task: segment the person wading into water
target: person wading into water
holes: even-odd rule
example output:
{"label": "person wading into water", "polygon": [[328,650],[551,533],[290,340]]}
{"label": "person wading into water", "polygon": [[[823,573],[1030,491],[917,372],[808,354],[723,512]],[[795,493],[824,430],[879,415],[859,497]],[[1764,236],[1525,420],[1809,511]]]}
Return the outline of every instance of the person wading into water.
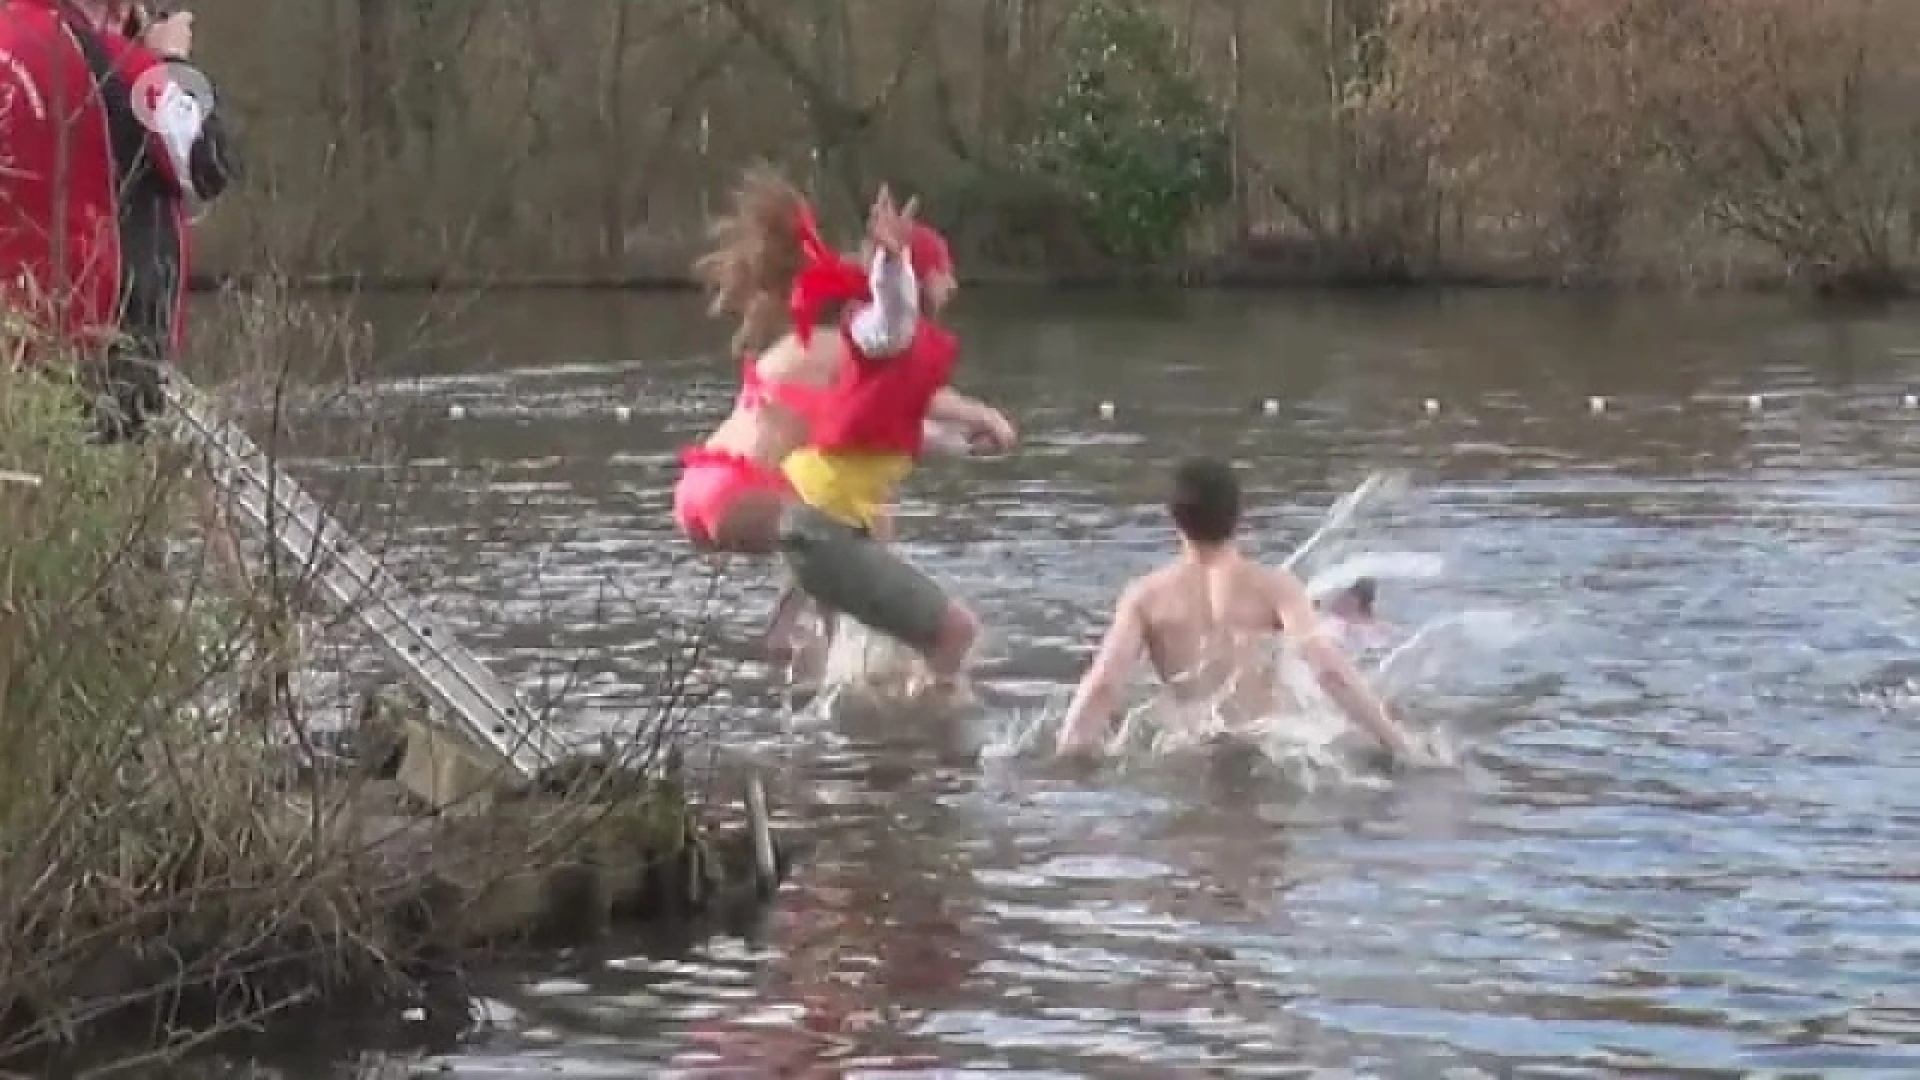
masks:
{"label": "person wading into water", "polygon": [[1161,679],[1182,700],[1211,700],[1228,690],[1248,699],[1222,703],[1244,720],[1271,715],[1278,704],[1276,678],[1250,671],[1265,654],[1260,642],[1280,633],[1293,643],[1355,727],[1367,733],[1398,762],[1424,762],[1430,759],[1395,719],[1321,623],[1304,584],[1289,570],[1264,567],[1241,556],[1234,543],[1241,517],[1241,488],[1229,464],[1197,457],[1180,463],[1174,472],[1168,508],[1179,536],[1181,553],[1173,562],[1130,583],[1123,591],[1096,656],[1075,692],[1056,744],[1059,754],[1088,753],[1104,742],[1126,679],[1142,650]]}
{"label": "person wading into water", "polygon": [[[912,468],[929,418],[964,429],[973,444],[1008,449],[1016,436],[1000,412],[945,386],[958,353],[955,338],[931,320],[955,288],[945,241],[882,191],[869,219],[870,273],[840,257],[822,241],[807,201],[791,184],[769,170],[755,169],[735,193],[732,212],[713,226],[716,248],[696,262],[695,273],[710,294],[710,312],[741,318],[734,345],[743,355],[743,388],[732,415],[702,444],[682,453],[683,471],[675,493],[675,519],[684,534],[705,551],[753,554],[782,553],[799,588],[819,602],[918,649],[939,676],[956,675],[978,632],[974,618],[923,575],[884,549],[873,534],[884,527],[884,509]],[[797,607],[784,597],[775,616],[776,638]]]}
{"label": "person wading into water", "polygon": [[1386,645],[1393,628],[1379,617],[1376,606],[1378,588],[1376,578],[1363,577],[1326,600],[1322,606],[1332,631],[1348,651],[1357,653],[1381,648]]}

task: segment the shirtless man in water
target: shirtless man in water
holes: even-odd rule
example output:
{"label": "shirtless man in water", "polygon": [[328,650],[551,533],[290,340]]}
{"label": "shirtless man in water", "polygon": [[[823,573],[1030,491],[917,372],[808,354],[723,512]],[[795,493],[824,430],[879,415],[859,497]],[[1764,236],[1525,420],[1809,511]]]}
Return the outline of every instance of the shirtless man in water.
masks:
{"label": "shirtless man in water", "polygon": [[1290,570],[1265,568],[1243,557],[1233,544],[1241,513],[1241,491],[1230,465],[1201,457],[1177,466],[1168,507],[1180,536],[1182,553],[1175,561],[1132,582],[1121,594],[1111,625],[1068,710],[1056,749],[1063,755],[1090,751],[1103,743],[1117,707],[1117,697],[1137,656],[1144,648],[1159,676],[1182,699],[1216,695],[1238,682],[1267,698],[1234,711],[1255,711],[1272,706],[1273,678],[1250,678],[1245,666],[1262,654],[1255,646],[1275,633],[1285,634],[1356,727],[1372,736],[1396,761],[1420,761],[1427,757],[1369,687],[1323,625],[1302,582]]}
{"label": "shirtless man in water", "polygon": [[1385,647],[1394,628],[1379,617],[1376,609],[1377,581],[1369,576],[1357,580],[1350,586],[1324,601],[1322,609],[1342,645],[1350,652],[1364,652]]}

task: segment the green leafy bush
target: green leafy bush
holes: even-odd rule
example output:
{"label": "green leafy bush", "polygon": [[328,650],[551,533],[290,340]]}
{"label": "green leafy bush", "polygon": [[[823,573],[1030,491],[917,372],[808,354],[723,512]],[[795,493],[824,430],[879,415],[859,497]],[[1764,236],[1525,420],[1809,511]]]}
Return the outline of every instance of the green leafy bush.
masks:
{"label": "green leafy bush", "polygon": [[1067,53],[1060,81],[1041,112],[1040,132],[1026,148],[1027,165],[1051,181],[1078,211],[1084,229],[1107,257],[1134,262],[1161,261],[1179,252],[1186,229],[1200,212],[1225,202],[1232,189],[1225,125],[1183,64],[1172,31],[1160,16],[1129,0],[1091,0],[1076,7],[1064,35]]}
{"label": "green leafy bush", "polygon": [[16,371],[0,375],[0,467],[9,473],[0,483],[0,687],[0,761],[8,775],[0,787],[0,845],[30,825],[55,787],[69,786],[90,768],[109,767],[130,752],[140,733],[169,718],[205,675],[207,642],[192,621],[174,614],[165,588],[160,545],[181,522],[184,469],[153,446],[90,446],[85,437],[79,388],[63,378]]}

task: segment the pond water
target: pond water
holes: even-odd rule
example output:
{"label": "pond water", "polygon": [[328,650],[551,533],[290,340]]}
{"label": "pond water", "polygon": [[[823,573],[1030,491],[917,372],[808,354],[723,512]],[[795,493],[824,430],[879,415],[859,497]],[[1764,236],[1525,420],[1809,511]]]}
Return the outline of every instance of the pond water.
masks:
{"label": "pond water", "polygon": [[[1397,299],[1089,295],[966,299],[964,388],[1004,405],[1025,435],[1017,456],[930,464],[902,508],[905,548],[977,604],[993,632],[980,675],[997,713],[1032,712],[1071,688],[1120,585],[1171,550],[1159,500],[1168,462],[1189,451],[1231,456],[1250,484],[1249,546],[1279,559],[1337,495],[1377,466],[1409,467],[1419,488],[1379,543],[1445,557],[1444,577],[1389,587],[1381,606],[1405,626],[1469,607],[1534,617],[1542,631],[1496,656],[1468,657],[1404,693],[1411,718],[1464,732],[1463,770],[1311,797],[1191,767],[1084,773],[1037,760],[981,760],[979,732],[910,716],[794,726],[748,644],[771,598],[771,568],[740,566],[717,585],[667,525],[674,452],[725,409],[737,373],[690,297],[510,296],[441,321],[379,374],[378,394],[415,473],[391,547],[472,643],[530,689],[580,650],[597,650],[572,688],[585,724],[644,708],[667,680],[663,640],[710,614],[718,641],[701,663],[716,693],[694,716],[700,742],[772,773],[782,814],[818,841],[759,929],[666,958],[605,950],[493,988],[474,1031],[446,1055],[293,1068],[285,1075],[634,1076],[1582,1076],[1920,1076],[1920,559],[1913,539],[1920,482],[1920,416],[1902,397],[1920,386],[1920,316],[1897,313],[1823,319],[1751,298],[1694,303],[1491,295]],[[381,300],[366,311],[394,342],[419,314],[408,300]],[[324,484],[356,470],[318,451],[301,468]]]}

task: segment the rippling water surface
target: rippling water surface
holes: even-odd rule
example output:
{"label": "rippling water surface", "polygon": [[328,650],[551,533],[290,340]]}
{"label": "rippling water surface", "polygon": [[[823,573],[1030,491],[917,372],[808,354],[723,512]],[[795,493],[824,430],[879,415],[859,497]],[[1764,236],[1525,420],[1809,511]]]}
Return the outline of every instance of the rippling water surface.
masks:
{"label": "rippling water surface", "polygon": [[[594,955],[498,990],[470,1038],[427,1067],[458,1076],[1470,1076],[1920,1076],[1920,632],[1914,502],[1920,487],[1920,414],[1901,403],[1920,383],[1920,318],[1895,314],[1822,321],[1749,300],[1686,307],[1499,297],[1374,304],[1308,299],[1052,299],[1016,305],[971,295],[963,386],[1006,405],[1026,437],[1017,457],[931,465],[903,507],[906,548],[978,604],[994,632],[983,674],[999,711],[1035,710],[1071,685],[1119,585],[1169,551],[1158,498],[1168,459],[1199,450],[1235,458],[1251,485],[1250,545],[1278,559],[1337,494],[1375,466],[1411,467],[1421,490],[1387,527],[1386,547],[1444,554],[1445,578],[1396,586],[1381,601],[1406,626],[1462,608],[1501,608],[1541,619],[1545,633],[1409,690],[1403,709],[1469,735],[1464,771],[1305,800],[1198,766],[1090,775],[1028,760],[979,760],[981,734],[899,717],[794,727],[745,643],[770,599],[770,573],[743,566],[717,586],[722,645],[706,666],[725,691],[698,724],[713,746],[777,772],[780,801],[819,843],[753,939],[720,938],[672,959]],[[694,621],[710,579],[665,526],[675,449],[725,409],[736,374],[687,300],[523,297],[459,317],[384,375],[379,394],[417,468],[394,550],[475,644],[530,687],[579,649],[600,650],[579,676],[592,724],[640,706],[659,686],[661,634]],[[304,464],[324,484],[354,467],[324,455]],[[412,312],[372,310],[381,325],[403,325]]]}

